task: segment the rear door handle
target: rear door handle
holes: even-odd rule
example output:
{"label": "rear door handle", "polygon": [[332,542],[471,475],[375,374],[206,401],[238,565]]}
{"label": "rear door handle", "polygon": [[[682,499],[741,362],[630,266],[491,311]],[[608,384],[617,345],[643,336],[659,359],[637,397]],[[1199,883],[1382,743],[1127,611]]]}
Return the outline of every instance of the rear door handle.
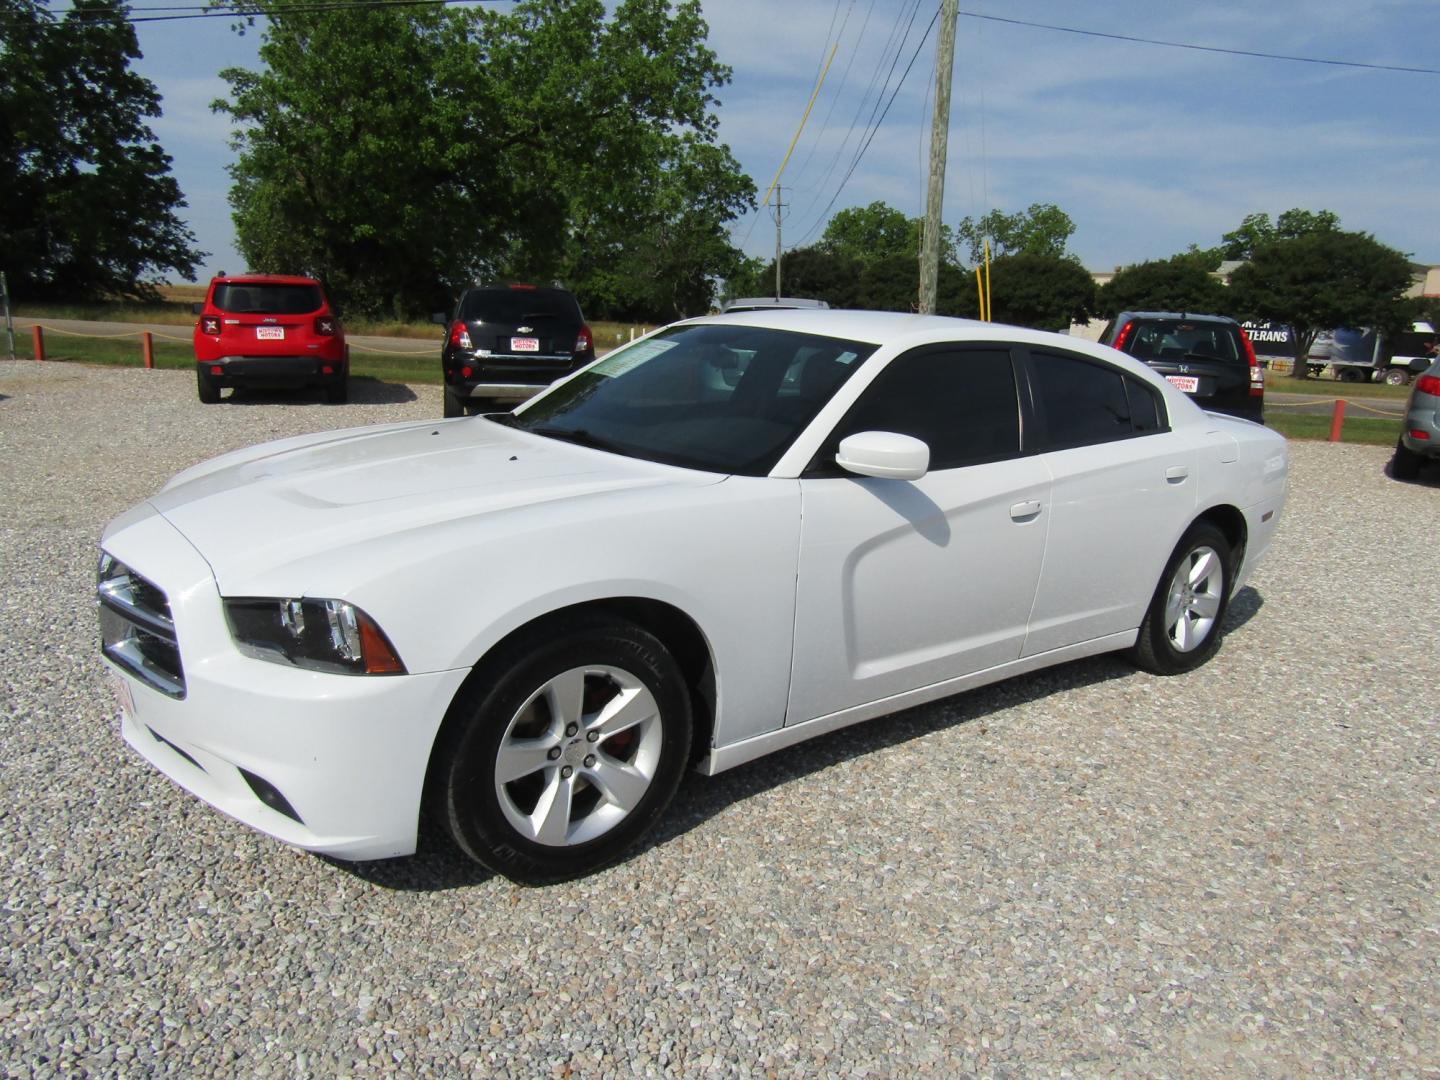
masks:
{"label": "rear door handle", "polygon": [[1038,516],[1041,510],[1041,502],[1037,500],[1032,500],[1014,504],[1010,508],[1010,517],[1017,522],[1025,522],[1033,519]]}
{"label": "rear door handle", "polygon": [[1165,475],[1167,483],[1174,484],[1182,483],[1189,477],[1189,469],[1185,466],[1174,466],[1167,468]]}

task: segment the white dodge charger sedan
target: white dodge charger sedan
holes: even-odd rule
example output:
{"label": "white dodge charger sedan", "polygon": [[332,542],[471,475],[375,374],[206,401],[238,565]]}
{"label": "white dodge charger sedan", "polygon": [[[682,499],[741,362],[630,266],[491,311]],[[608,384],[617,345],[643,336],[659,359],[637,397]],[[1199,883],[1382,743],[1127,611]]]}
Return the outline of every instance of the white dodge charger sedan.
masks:
{"label": "white dodge charger sedan", "polygon": [[712,774],[846,725],[1081,656],[1121,649],[1152,673],[1184,673],[1217,649],[1228,601],[1269,545],[1288,489],[1285,441],[1257,424],[1204,412],[1150,369],[1109,348],[1050,334],[962,320],[869,312],[772,310],[698,319],[669,326],[612,353],[510,413],[326,432],[238,450],[183,472],[104,531],[98,585],[101,632],[129,743],[173,781],[239,820],[294,845],[357,861],[412,853],[422,812],[432,812],[469,856],[514,879],[539,883],[587,872],[618,856],[664,812],[688,763]]}

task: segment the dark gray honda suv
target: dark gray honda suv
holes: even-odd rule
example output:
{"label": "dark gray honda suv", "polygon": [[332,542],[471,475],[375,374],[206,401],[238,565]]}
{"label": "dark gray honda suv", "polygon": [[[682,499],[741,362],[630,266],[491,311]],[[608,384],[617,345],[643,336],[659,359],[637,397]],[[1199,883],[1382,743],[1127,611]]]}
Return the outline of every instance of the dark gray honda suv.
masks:
{"label": "dark gray honda suv", "polygon": [[1202,408],[1263,423],[1263,374],[1252,345],[1242,327],[1236,321],[1224,316],[1166,312],[1122,312],[1104,330],[1099,341],[1142,361],[1188,395]]}

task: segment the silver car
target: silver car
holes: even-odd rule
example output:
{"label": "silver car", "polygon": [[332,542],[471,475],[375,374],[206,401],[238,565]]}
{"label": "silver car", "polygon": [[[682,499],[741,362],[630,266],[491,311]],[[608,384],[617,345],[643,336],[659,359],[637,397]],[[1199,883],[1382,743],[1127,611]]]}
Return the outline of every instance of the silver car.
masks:
{"label": "silver car", "polygon": [[1415,479],[1424,461],[1440,459],[1440,362],[1436,362],[1420,375],[1412,389],[1401,434],[1391,464],[1392,475],[1398,479]]}

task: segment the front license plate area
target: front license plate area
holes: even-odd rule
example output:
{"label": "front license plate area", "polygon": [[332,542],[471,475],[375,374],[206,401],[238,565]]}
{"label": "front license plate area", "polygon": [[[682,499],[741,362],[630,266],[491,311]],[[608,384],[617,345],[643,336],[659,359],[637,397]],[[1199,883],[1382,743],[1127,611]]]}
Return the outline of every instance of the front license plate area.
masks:
{"label": "front license plate area", "polygon": [[113,696],[125,717],[133,717],[135,713],[132,691],[129,684],[123,677],[112,671],[107,673],[107,681]]}
{"label": "front license plate area", "polygon": [[511,350],[514,352],[538,352],[540,346],[539,339],[531,337],[511,337]]}
{"label": "front license plate area", "polygon": [[285,336],[285,329],[282,327],[263,327],[256,327],[256,336],[258,340],[284,340]]}
{"label": "front license plate area", "polygon": [[1199,388],[1199,378],[1192,376],[1165,375],[1166,380],[1179,389],[1187,393],[1193,394],[1198,392]]}

